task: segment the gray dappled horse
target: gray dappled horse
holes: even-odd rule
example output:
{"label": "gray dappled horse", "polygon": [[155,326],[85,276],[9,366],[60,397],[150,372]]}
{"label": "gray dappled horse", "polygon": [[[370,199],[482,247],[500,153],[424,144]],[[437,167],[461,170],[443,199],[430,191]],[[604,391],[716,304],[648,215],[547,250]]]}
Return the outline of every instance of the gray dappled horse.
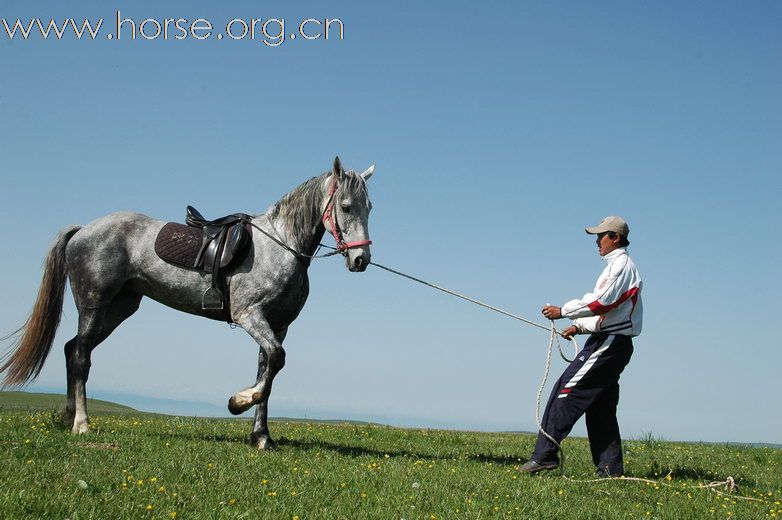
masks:
{"label": "gray dappled horse", "polygon": [[[85,388],[89,372],[91,351],[107,338],[117,326],[135,312],[144,296],[184,312],[216,318],[202,308],[202,295],[209,289],[211,276],[203,272],[181,269],[163,261],[155,253],[154,246],[157,234],[165,223],[137,213],[119,212],[100,218],[84,226],[67,227],[58,234],[46,258],[43,279],[34,307],[16,342],[3,358],[0,372],[5,372],[4,387],[25,385],[39,375],[52,344],[61,316],[66,278],[70,281],[78,313],[78,334],[65,344],[67,372],[67,402],[62,415],[76,434],[89,432]],[[256,383],[229,398],[229,411],[239,414],[257,405],[250,442],[260,449],[275,448],[267,424],[267,407],[274,377],[285,365],[285,353],[282,346],[288,327],[303,308],[309,292],[307,267],[323,236],[328,221],[350,271],[364,271],[369,263],[368,217],[371,209],[366,183],[374,170],[374,165],[362,173],[346,172],[337,157],[332,171],[310,179],[286,195],[264,214],[250,217],[253,230],[252,245],[226,281],[230,296],[229,318],[247,331],[260,346]]]}

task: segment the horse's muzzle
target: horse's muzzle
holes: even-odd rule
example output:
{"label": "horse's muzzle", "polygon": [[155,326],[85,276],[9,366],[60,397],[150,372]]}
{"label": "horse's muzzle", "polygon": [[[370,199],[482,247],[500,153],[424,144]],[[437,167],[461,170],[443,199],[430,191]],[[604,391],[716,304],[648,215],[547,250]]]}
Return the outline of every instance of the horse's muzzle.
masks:
{"label": "horse's muzzle", "polygon": [[362,252],[358,252],[355,256],[348,254],[346,261],[348,269],[352,272],[361,272],[365,271],[369,263],[370,259],[370,254]]}

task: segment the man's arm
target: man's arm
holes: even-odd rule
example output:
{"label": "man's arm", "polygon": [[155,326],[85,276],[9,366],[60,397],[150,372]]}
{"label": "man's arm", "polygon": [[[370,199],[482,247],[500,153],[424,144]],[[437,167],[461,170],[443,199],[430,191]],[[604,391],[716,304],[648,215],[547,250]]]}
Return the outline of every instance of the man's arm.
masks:
{"label": "man's arm", "polygon": [[576,318],[592,317],[596,314],[593,310],[593,302],[600,300],[591,293],[587,293],[580,299],[574,299],[567,302],[561,307],[560,312],[561,316],[567,318],[575,320]]}
{"label": "man's arm", "polygon": [[566,328],[562,332],[562,336],[566,339],[571,339],[571,337],[577,334],[594,333],[598,332],[599,321],[600,317],[589,317],[587,318],[580,318],[575,320],[572,325]]}
{"label": "man's arm", "polygon": [[582,334],[587,333],[595,333],[599,331],[600,316],[592,316],[588,317],[578,318],[573,321],[573,326],[577,327],[578,333]]}
{"label": "man's arm", "polygon": [[573,319],[597,316],[601,316],[618,307],[626,301],[634,297],[640,290],[638,282],[634,283],[634,279],[626,266],[612,278],[607,278],[595,288],[595,293],[587,293],[580,299],[574,299],[563,305],[560,312],[563,317]]}

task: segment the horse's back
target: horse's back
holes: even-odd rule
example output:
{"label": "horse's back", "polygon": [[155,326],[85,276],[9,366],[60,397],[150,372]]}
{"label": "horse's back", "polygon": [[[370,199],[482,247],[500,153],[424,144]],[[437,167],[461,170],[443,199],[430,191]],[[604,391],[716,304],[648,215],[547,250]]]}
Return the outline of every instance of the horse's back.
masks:
{"label": "horse's back", "polygon": [[97,219],[83,226],[71,239],[66,248],[66,258],[69,274],[73,280],[90,279],[91,284],[104,285],[112,285],[123,282],[129,274],[131,264],[144,259],[139,257],[149,255],[157,233],[165,223],[142,214],[131,212],[116,212]]}
{"label": "horse's back", "polygon": [[150,236],[154,237],[165,223],[136,212],[123,211],[114,213],[98,218],[83,226],[68,244],[68,251],[75,253],[84,249],[98,252],[102,249],[113,249],[112,253],[116,253],[116,247],[126,248],[129,244],[139,243]]}

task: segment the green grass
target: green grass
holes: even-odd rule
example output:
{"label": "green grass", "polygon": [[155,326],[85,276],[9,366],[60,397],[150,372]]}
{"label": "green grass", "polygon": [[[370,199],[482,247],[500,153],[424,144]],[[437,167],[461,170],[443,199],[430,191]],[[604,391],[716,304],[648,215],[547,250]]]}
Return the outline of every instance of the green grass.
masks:
{"label": "green grass", "polygon": [[[628,475],[659,481],[655,484],[622,480],[578,483],[593,476],[586,439],[566,440],[568,480],[556,474],[531,477],[518,477],[514,469],[532,450],[534,436],[506,433],[479,433],[396,428],[367,424],[317,424],[283,421],[270,424],[280,448],[273,452],[257,452],[246,443],[251,423],[245,420],[188,418],[128,414],[92,414],[92,433],[77,438],[57,424],[53,410],[25,411],[3,407],[0,417],[0,518],[70,519],[159,518],[380,519],[523,518],[758,518],[782,516],[782,449],[665,442],[650,434],[641,440],[625,442]],[[694,486],[731,477],[737,480],[738,492],[728,496]]]}

